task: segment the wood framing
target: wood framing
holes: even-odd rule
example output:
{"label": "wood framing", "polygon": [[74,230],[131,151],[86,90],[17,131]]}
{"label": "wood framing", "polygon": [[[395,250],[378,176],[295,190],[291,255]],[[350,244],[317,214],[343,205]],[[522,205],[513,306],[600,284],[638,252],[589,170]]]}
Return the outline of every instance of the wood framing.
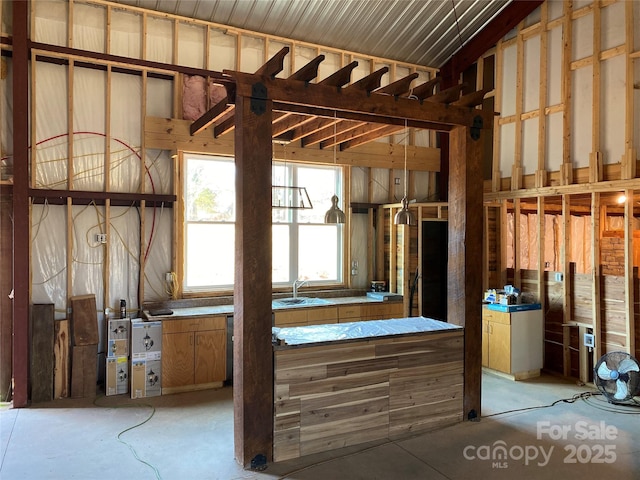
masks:
{"label": "wood framing", "polygon": [[449,256],[447,286],[448,321],[465,327],[464,392],[464,414],[466,419],[472,419],[481,415],[481,379],[482,329],[481,310],[478,306],[478,298],[482,298],[482,257],[483,233],[482,186],[476,179],[481,177],[481,162],[483,150],[483,144],[486,133],[482,131],[479,136],[471,135],[471,129],[458,127],[451,133],[450,146],[451,150],[448,203],[448,252]]}

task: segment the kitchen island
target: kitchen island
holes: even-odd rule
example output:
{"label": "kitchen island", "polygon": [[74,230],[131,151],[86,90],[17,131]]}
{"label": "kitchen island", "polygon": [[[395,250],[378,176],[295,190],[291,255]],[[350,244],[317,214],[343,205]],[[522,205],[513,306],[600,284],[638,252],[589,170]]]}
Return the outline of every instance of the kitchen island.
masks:
{"label": "kitchen island", "polygon": [[463,417],[463,327],[421,317],[284,328],[273,327],[274,369],[274,462],[380,439],[397,439],[461,421]]}

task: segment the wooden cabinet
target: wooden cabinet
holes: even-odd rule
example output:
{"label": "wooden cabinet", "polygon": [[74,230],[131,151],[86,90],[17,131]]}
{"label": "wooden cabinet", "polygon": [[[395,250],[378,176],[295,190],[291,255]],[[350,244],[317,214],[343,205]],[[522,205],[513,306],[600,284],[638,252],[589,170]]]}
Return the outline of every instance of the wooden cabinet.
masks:
{"label": "wooden cabinet", "polygon": [[162,367],[163,374],[162,387],[162,394],[174,393],[184,391],[220,387],[226,378],[226,316],[213,316],[200,318],[167,320],[163,321]]}
{"label": "wooden cabinet", "polygon": [[334,306],[324,306],[322,307],[300,307],[288,309],[276,310],[274,313],[274,325],[278,327],[283,327],[302,326],[333,323],[338,323],[338,308]]}
{"label": "wooden cabinet", "polygon": [[379,319],[402,318],[404,317],[403,302],[380,302],[378,303],[367,303],[362,306],[362,320],[375,320]]}
{"label": "wooden cabinet", "polygon": [[483,307],[482,322],[482,366],[510,375],[517,380],[538,376],[543,365],[543,323],[541,310],[530,310],[514,312],[502,312]]}
{"label": "wooden cabinet", "polygon": [[287,309],[279,309],[274,311],[274,326],[283,327],[301,326],[361,321],[366,320],[397,318],[403,317],[403,306],[402,302],[374,302],[376,303],[348,304],[333,306],[311,307],[299,307]]}

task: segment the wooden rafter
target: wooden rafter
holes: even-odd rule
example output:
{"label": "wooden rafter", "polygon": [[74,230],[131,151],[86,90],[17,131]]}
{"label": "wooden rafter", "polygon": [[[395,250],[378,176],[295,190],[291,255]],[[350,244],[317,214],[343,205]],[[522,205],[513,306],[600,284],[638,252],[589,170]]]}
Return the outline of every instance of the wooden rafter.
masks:
{"label": "wooden rafter", "polygon": [[[288,47],[284,47],[252,75],[263,80],[263,85],[273,81],[283,92],[292,90],[307,95],[318,90],[325,96],[333,96],[336,100],[335,105],[317,106],[291,104],[276,98],[273,105],[272,134],[274,138],[300,142],[305,147],[318,144],[324,149],[339,143],[342,150],[378,139],[396,131],[392,126],[402,126],[406,119],[414,128],[449,131],[457,121],[454,117],[461,115],[469,117],[484,113],[473,113],[469,109],[481,104],[486,91],[482,90],[461,96],[463,85],[456,85],[440,92],[435,91],[441,83],[440,77],[436,77],[416,86],[412,86],[419,74],[413,73],[384,86],[380,86],[382,79],[389,69],[384,67],[351,84],[351,76],[358,63],[354,61],[317,83],[310,83],[317,77],[319,67],[325,57],[319,55],[285,79],[275,77],[283,70],[284,60],[289,51]],[[192,135],[202,131],[213,124],[213,136],[217,138],[234,129],[235,82],[229,80],[231,72],[223,72],[228,95],[190,126]],[[387,113],[380,112],[376,104],[390,97],[396,101],[405,102],[417,111],[409,118],[399,116],[391,107]],[[435,115],[432,121],[425,121],[420,111],[425,101],[434,105],[460,107],[452,111],[448,108]],[[356,112],[349,106],[363,102],[370,104],[370,113]],[[333,118],[340,111],[338,123]]]}

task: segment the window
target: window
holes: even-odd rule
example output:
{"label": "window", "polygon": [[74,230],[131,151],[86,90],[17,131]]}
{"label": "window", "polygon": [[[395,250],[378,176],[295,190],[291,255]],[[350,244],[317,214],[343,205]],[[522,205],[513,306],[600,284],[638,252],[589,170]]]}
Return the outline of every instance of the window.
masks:
{"label": "window", "polygon": [[[272,170],[272,185],[305,187],[312,204],[312,209],[272,208],[273,231],[272,278],[274,286],[289,285],[296,279],[306,279],[316,285],[342,283],[343,245],[343,225],[324,225],[324,214],[331,204],[330,197],[336,193],[341,197],[342,181],[342,167],[274,162]],[[185,291],[229,290],[233,288],[234,274],[235,212],[235,164],[232,158],[191,155],[185,154],[185,174],[184,178],[185,204],[185,226],[184,243],[185,273],[183,282]],[[298,189],[291,189],[294,205],[299,205]]]}

